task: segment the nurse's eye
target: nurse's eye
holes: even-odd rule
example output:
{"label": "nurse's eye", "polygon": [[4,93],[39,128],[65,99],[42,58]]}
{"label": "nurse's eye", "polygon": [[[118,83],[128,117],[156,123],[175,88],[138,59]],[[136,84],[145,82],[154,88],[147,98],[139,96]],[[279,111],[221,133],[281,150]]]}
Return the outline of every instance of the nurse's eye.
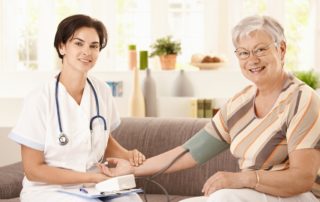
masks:
{"label": "nurse's eye", "polygon": [[78,41],[79,42],[75,42],[75,45],[81,47],[83,46],[83,43]]}
{"label": "nurse's eye", "polygon": [[89,46],[91,47],[89,48],[96,49],[98,50],[100,48],[99,44],[94,44]]}

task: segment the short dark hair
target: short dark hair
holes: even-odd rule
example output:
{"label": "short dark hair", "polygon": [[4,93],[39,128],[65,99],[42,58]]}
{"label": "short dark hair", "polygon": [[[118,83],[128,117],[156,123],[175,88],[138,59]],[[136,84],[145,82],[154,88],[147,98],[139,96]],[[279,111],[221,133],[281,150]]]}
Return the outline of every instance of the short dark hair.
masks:
{"label": "short dark hair", "polygon": [[74,34],[79,28],[86,27],[93,28],[97,31],[99,38],[100,50],[102,50],[107,44],[107,31],[104,25],[101,21],[94,19],[89,16],[80,14],[76,14],[78,15],[73,15],[68,17],[61,21],[57,28],[56,35],[55,33],[54,45],[58,54],[59,58],[63,59],[63,55],[60,54],[59,50],[59,46],[62,44],[66,44],[67,40],[74,35]]}

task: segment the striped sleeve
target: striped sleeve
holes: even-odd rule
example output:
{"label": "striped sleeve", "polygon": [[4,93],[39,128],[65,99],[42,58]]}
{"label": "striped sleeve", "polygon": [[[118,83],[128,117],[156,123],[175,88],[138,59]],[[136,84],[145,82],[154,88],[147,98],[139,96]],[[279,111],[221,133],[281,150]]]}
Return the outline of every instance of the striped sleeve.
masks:
{"label": "striped sleeve", "polygon": [[312,148],[319,149],[320,147],[320,100],[318,95],[311,89],[305,85],[299,88],[298,99],[296,99],[291,108],[293,115],[292,119],[290,120],[287,132],[287,136],[288,148],[289,153],[294,150]]}
{"label": "striped sleeve", "polygon": [[225,142],[229,144],[231,143],[231,139],[229,133],[227,125],[227,111],[228,103],[230,103],[230,101],[228,101],[217,113],[205,127],[204,130],[217,139],[221,141]]}

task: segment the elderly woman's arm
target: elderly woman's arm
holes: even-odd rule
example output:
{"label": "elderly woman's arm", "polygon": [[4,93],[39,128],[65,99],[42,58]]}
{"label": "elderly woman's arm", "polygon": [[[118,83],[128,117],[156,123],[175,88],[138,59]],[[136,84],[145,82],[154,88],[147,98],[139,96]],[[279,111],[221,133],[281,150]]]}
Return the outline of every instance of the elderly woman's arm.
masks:
{"label": "elderly woman's arm", "polygon": [[276,196],[287,197],[310,191],[317,175],[317,172],[320,167],[320,154],[318,150],[314,149],[304,149],[291,152],[289,156],[290,166],[289,170],[279,171],[258,171],[259,184],[257,181],[257,177],[255,171],[250,171],[237,173],[225,172],[219,172],[210,177],[205,184],[203,188],[204,195],[208,195],[220,189],[227,188],[251,188],[261,192]]}
{"label": "elderly woman's arm", "polygon": [[300,150],[296,150],[290,153],[289,157],[290,165],[290,169],[283,171],[258,171],[259,179],[259,183],[256,188],[256,190],[262,192],[273,195],[286,197],[296,195],[305,192],[310,191],[312,187],[317,176],[317,173],[320,167],[320,152],[315,149],[304,149]]}

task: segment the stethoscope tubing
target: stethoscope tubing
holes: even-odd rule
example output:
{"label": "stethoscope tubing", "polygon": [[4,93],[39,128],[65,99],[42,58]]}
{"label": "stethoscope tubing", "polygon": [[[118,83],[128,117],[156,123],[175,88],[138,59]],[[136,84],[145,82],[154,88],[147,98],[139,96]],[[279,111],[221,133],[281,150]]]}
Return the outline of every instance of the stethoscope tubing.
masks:
{"label": "stethoscope tubing", "polygon": [[[60,134],[59,137],[59,141],[60,145],[66,145],[69,141],[68,137],[67,136],[63,131],[63,127],[62,126],[60,109],[58,96],[59,90],[59,83],[61,72],[60,72],[57,77],[55,88],[55,95],[56,109],[58,122]],[[104,129],[104,131],[107,131],[107,125],[106,121],[104,117],[100,115],[99,104],[99,102],[97,94],[93,85],[89,79],[87,77],[87,81],[91,88],[94,95],[95,102],[96,104],[96,108],[97,114],[90,119],[90,122],[89,127],[92,135],[93,127],[93,121],[96,119],[101,119],[103,123]]]}
{"label": "stethoscope tubing", "polygon": [[107,126],[106,121],[100,114],[99,105],[98,97],[94,87],[90,80],[87,77],[87,81],[91,87],[92,90],[94,95],[96,106],[97,115],[91,118],[90,123],[90,128],[91,132],[93,130],[92,125],[93,127],[93,122],[96,118],[100,118],[103,122],[105,132],[107,130]]}
{"label": "stethoscope tubing", "polygon": [[58,122],[60,134],[62,134],[62,125],[60,115],[60,110],[58,96],[59,86],[59,82],[61,73],[59,73],[57,77],[57,79],[55,89],[55,95],[56,109],[58,120]]}

